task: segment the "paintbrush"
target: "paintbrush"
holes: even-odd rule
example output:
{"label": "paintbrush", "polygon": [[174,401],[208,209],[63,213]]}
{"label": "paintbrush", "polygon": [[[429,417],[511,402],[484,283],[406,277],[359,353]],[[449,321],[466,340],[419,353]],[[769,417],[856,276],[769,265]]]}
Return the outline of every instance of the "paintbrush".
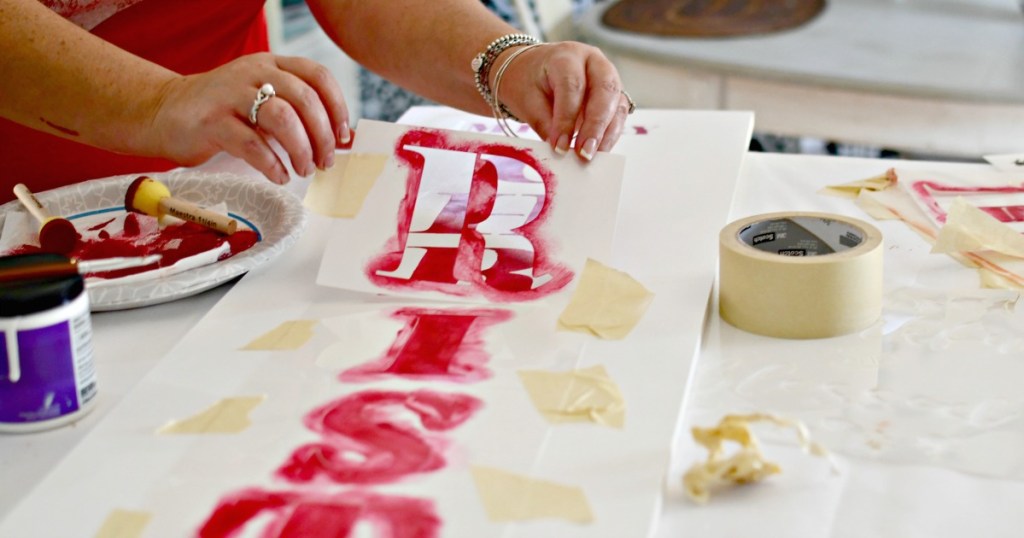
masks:
{"label": "paintbrush", "polygon": [[18,183],[13,189],[14,194],[26,209],[40,224],[38,235],[41,248],[47,252],[62,254],[68,254],[72,252],[80,240],[80,236],[72,223],[67,219],[50,215],[42,204],[24,184]]}
{"label": "paintbrush", "polygon": [[8,282],[21,280],[59,277],[77,274],[86,274],[111,271],[130,268],[147,266],[159,262],[162,257],[159,253],[147,256],[137,257],[117,257],[89,260],[79,260],[71,258],[59,257],[62,258],[17,266],[0,268],[0,282]]}

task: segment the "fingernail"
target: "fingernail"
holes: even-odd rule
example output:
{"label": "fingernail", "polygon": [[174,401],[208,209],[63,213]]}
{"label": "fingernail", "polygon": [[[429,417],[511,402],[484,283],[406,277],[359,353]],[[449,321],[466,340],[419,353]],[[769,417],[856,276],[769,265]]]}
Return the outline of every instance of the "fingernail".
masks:
{"label": "fingernail", "polygon": [[597,144],[597,140],[594,138],[588,138],[581,149],[580,154],[585,160],[589,161],[593,159],[596,150]]}
{"label": "fingernail", "polygon": [[555,152],[560,155],[564,155],[568,152],[569,142],[569,136],[566,134],[562,134],[559,138],[554,148]]}
{"label": "fingernail", "polygon": [[332,168],[335,162],[335,156],[333,150],[326,155],[324,162],[324,170]]}
{"label": "fingernail", "polygon": [[347,121],[344,121],[339,129],[338,138],[341,145],[348,145],[351,141],[351,134],[349,125]]}

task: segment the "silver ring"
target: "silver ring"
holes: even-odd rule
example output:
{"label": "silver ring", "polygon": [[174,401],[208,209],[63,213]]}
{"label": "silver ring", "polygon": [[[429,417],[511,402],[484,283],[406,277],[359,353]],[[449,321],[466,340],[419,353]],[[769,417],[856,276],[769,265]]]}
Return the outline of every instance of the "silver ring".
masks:
{"label": "silver ring", "polygon": [[628,109],[627,114],[631,114],[634,113],[637,107],[635,101],[631,97],[625,90],[621,90],[622,95],[627,99],[628,105]]}
{"label": "silver ring", "polygon": [[250,110],[249,116],[249,120],[252,125],[257,125],[257,115],[261,106],[275,96],[276,92],[271,84],[265,82],[257,91],[256,97]]}

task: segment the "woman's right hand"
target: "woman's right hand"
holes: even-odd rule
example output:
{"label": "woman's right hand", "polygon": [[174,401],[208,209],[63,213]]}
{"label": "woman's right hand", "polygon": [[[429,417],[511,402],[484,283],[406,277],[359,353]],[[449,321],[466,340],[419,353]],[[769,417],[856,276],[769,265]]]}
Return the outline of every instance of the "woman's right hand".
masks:
{"label": "woman's right hand", "polygon": [[[346,103],[340,87],[327,68],[309,59],[259,53],[242,57],[208,72],[176,78],[164,86],[153,123],[154,144],[157,153],[183,165],[198,165],[222,151],[244,160],[275,183],[284,184],[290,179],[288,171],[270,144],[275,140],[289,157],[293,171],[302,176],[310,176],[316,168],[325,169],[333,165],[335,148],[349,143],[351,139]],[[261,105],[258,111],[256,125],[250,124],[249,115],[260,87],[269,82],[277,94]]]}

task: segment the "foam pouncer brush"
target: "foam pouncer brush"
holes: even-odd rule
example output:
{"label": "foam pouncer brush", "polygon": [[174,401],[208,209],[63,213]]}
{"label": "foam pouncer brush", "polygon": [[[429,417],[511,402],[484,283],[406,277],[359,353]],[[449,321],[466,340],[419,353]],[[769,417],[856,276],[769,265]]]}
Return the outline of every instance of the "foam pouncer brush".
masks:
{"label": "foam pouncer brush", "polygon": [[40,223],[39,236],[40,247],[44,251],[57,254],[69,254],[74,250],[81,238],[73,224],[67,219],[50,215],[42,204],[25,185],[18,183],[13,190],[14,194],[26,209]]}
{"label": "foam pouncer brush", "polygon": [[127,210],[145,214],[159,218],[165,215],[169,215],[207,227],[228,235],[233,234],[237,228],[237,221],[226,215],[205,209],[193,203],[172,197],[168,188],[160,182],[147,176],[140,176],[133,181],[126,192],[125,206]]}

